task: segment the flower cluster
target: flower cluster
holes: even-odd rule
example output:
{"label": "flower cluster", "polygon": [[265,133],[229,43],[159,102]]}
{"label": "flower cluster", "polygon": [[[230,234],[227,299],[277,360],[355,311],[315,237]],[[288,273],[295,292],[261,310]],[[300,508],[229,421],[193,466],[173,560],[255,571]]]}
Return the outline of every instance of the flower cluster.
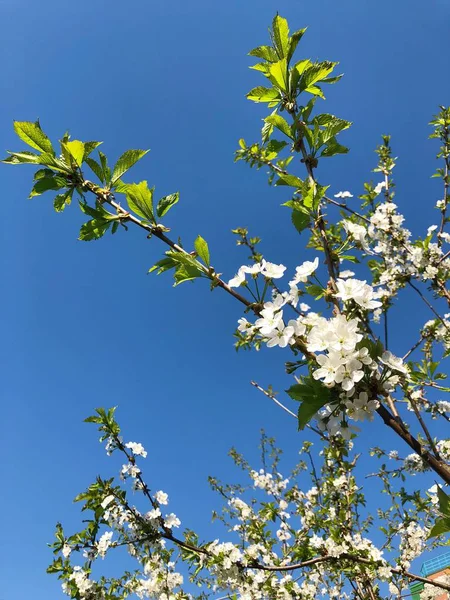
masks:
{"label": "flower cluster", "polygon": [[412,521],[408,524],[402,524],[399,529],[400,539],[400,563],[404,569],[409,569],[412,561],[422,553],[428,534],[428,529],[420,526],[417,522]]}
{"label": "flower cluster", "polygon": [[251,275],[255,277],[260,274],[267,279],[277,279],[282,277],[286,268],[284,265],[278,265],[268,262],[263,259],[260,263],[253,264],[252,266],[242,266],[238,271],[237,275],[228,282],[228,287],[238,287],[245,283],[246,283],[246,275]]}

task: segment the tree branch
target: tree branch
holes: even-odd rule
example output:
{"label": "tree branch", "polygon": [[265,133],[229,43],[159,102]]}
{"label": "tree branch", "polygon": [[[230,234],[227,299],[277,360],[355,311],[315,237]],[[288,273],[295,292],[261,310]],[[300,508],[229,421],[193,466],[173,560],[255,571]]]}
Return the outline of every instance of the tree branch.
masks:
{"label": "tree branch", "polygon": [[389,412],[383,404],[380,404],[377,412],[383,420],[385,424],[398,434],[427,464],[430,468],[436,472],[446,483],[450,485],[450,468],[445,464],[438,460],[420,444],[420,442],[410,434],[408,430]]}

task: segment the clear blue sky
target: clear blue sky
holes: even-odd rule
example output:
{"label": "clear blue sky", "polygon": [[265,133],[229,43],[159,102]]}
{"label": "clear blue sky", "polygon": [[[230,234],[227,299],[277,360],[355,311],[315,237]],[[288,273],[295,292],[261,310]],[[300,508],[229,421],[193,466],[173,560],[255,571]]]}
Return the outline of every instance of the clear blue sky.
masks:
{"label": "clear blue sky", "polygon": [[[450,7],[445,0],[403,0],[229,1],[113,2],[104,0],[0,2],[2,74],[0,85],[1,149],[21,148],[12,131],[12,120],[40,120],[44,129],[56,140],[69,128],[74,138],[104,140],[104,151],[114,159],[125,149],[150,147],[152,151],[133,172],[134,180],[147,179],[160,196],[180,189],[181,201],[167,219],[175,235],[181,235],[186,246],[200,233],[209,241],[214,266],[228,279],[246,259],[229,230],[248,224],[262,239],[266,259],[294,266],[304,260],[303,242],[289,225],[289,214],[279,207],[287,191],[268,188],[264,174],[232,162],[238,139],[257,140],[263,111],[245,99],[245,93],[260,81],[245,53],[267,41],[267,28],[276,10],[289,19],[292,28],[310,27],[298,51],[301,56],[339,61],[346,78],[329,92],[326,110],[355,123],[345,137],[352,153],[320,165],[320,182],[331,184],[333,193],[345,188],[359,194],[377,159],[372,151],[383,133],[392,133],[394,152],[399,158],[397,171],[398,201],[414,232],[423,232],[435,213],[431,208],[442,193],[437,181],[428,179],[435,167],[436,144],[427,140],[429,118],[450,99],[448,71]],[[170,277],[145,276],[148,268],[162,256],[163,246],[133,230],[89,244],[77,241],[81,215],[76,206],[56,215],[47,196],[28,200],[32,169],[1,167],[3,217],[1,221],[2,318],[3,478],[0,571],[1,600],[55,600],[62,596],[57,580],[44,574],[51,555],[46,548],[57,520],[76,525],[78,512],[70,500],[100,472],[113,472],[118,463],[104,457],[94,429],[81,422],[97,406],[119,405],[118,415],[127,439],[143,442],[149,453],[146,471],[151,486],[167,491],[183,524],[206,532],[214,499],[205,482],[208,474],[231,477],[226,451],[234,444],[257,462],[259,431],[263,427],[294,455],[301,442],[292,421],[249,385],[250,379],[284,389],[283,351],[235,354],[232,335],[241,307],[219,290],[212,294],[201,282],[172,289]],[[415,301],[396,315],[396,347],[405,350],[414,337],[411,326],[430,318]],[[371,430],[371,437],[391,448],[390,433],[378,423]]]}

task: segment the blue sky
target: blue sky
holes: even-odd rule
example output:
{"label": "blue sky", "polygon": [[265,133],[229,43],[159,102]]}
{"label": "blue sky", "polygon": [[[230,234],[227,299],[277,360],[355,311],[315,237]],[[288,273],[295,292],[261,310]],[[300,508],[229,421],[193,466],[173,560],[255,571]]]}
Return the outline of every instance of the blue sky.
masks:
{"label": "blue sky", "polygon": [[[0,0],[2,71],[0,86],[1,148],[11,150],[22,147],[13,134],[12,120],[40,120],[45,131],[56,141],[68,128],[75,139],[101,139],[111,162],[127,148],[151,148],[151,152],[132,172],[134,180],[147,179],[160,196],[179,190],[182,198],[166,222],[188,246],[200,232],[209,242],[213,265],[229,279],[246,259],[229,230],[246,225],[263,239],[262,250],[269,260],[293,267],[309,257],[280,204],[286,199],[286,190],[268,188],[264,174],[232,161],[239,137],[257,141],[264,109],[245,100],[245,93],[260,82],[259,74],[249,70],[248,50],[267,41],[267,28],[276,10],[288,18],[292,29],[310,26],[299,48],[299,56],[339,61],[345,79],[329,91],[325,110],[355,122],[344,138],[352,153],[320,164],[319,177],[335,193],[343,188],[359,194],[377,160],[373,150],[383,133],[390,133],[396,157],[397,201],[415,233],[422,233],[436,215],[431,206],[442,196],[438,182],[428,179],[435,168],[436,143],[427,140],[429,119],[450,96],[448,69],[450,7],[445,1],[354,0],[207,2],[202,0],[161,2],[136,1],[131,4],[94,0],[6,3]],[[4,518],[0,546],[1,600],[60,599],[59,584],[44,573],[51,556],[46,548],[58,519],[75,527],[79,511],[70,500],[100,472],[113,472],[120,465],[104,457],[93,428],[81,422],[97,406],[116,406],[126,438],[143,443],[149,452],[146,471],[151,485],[169,492],[173,509],[186,525],[206,532],[214,499],[205,482],[208,474],[232,478],[227,452],[233,444],[257,462],[260,428],[277,437],[288,455],[295,455],[301,440],[289,418],[249,385],[251,379],[280,390],[287,387],[282,351],[235,354],[232,333],[242,308],[218,289],[213,293],[201,282],[172,289],[170,277],[146,275],[147,269],[163,255],[164,247],[133,230],[90,244],[77,241],[82,215],[75,205],[61,215],[53,212],[50,196],[28,200],[32,169],[1,167],[3,205],[1,266],[3,275],[2,322],[4,489],[1,500]],[[413,325],[431,318],[415,300],[396,313],[394,346],[401,354],[415,339]],[[391,448],[396,442],[380,423],[373,426],[371,436]]]}

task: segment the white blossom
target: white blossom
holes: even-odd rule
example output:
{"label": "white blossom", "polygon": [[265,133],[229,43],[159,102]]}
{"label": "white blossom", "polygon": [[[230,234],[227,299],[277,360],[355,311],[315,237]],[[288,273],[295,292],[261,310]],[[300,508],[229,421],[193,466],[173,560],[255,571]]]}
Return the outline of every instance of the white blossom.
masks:
{"label": "white blossom", "polygon": [[171,529],[175,527],[176,528],[180,526],[181,522],[178,518],[173,512],[168,515],[164,518],[164,523],[167,528]]}
{"label": "white blossom", "polygon": [[351,198],[354,196],[348,191],[341,191],[334,195],[335,198],[340,198],[344,199],[347,198]]}
{"label": "white blossom", "polygon": [[157,491],[154,496],[157,502],[162,505],[167,505],[168,503],[168,494],[160,490],[161,491]]}
{"label": "white blossom", "polygon": [[386,188],[386,182],[384,181],[382,181],[375,186],[374,191],[378,196],[382,191],[382,190]]}
{"label": "white blossom", "polygon": [[295,283],[303,282],[303,283],[307,282],[309,276],[313,274],[317,270],[319,263],[319,258],[317,257],[312,261],[306,261],[296,268],[296,274],[293,281]]}
{"label": "white blossom", "polygon": [[138,455],[143,457],[144,459],[147,455],[147,453],[141,443],[129,442],[125,445],[126,448],[131,449],[131,450],[134,455]]}

